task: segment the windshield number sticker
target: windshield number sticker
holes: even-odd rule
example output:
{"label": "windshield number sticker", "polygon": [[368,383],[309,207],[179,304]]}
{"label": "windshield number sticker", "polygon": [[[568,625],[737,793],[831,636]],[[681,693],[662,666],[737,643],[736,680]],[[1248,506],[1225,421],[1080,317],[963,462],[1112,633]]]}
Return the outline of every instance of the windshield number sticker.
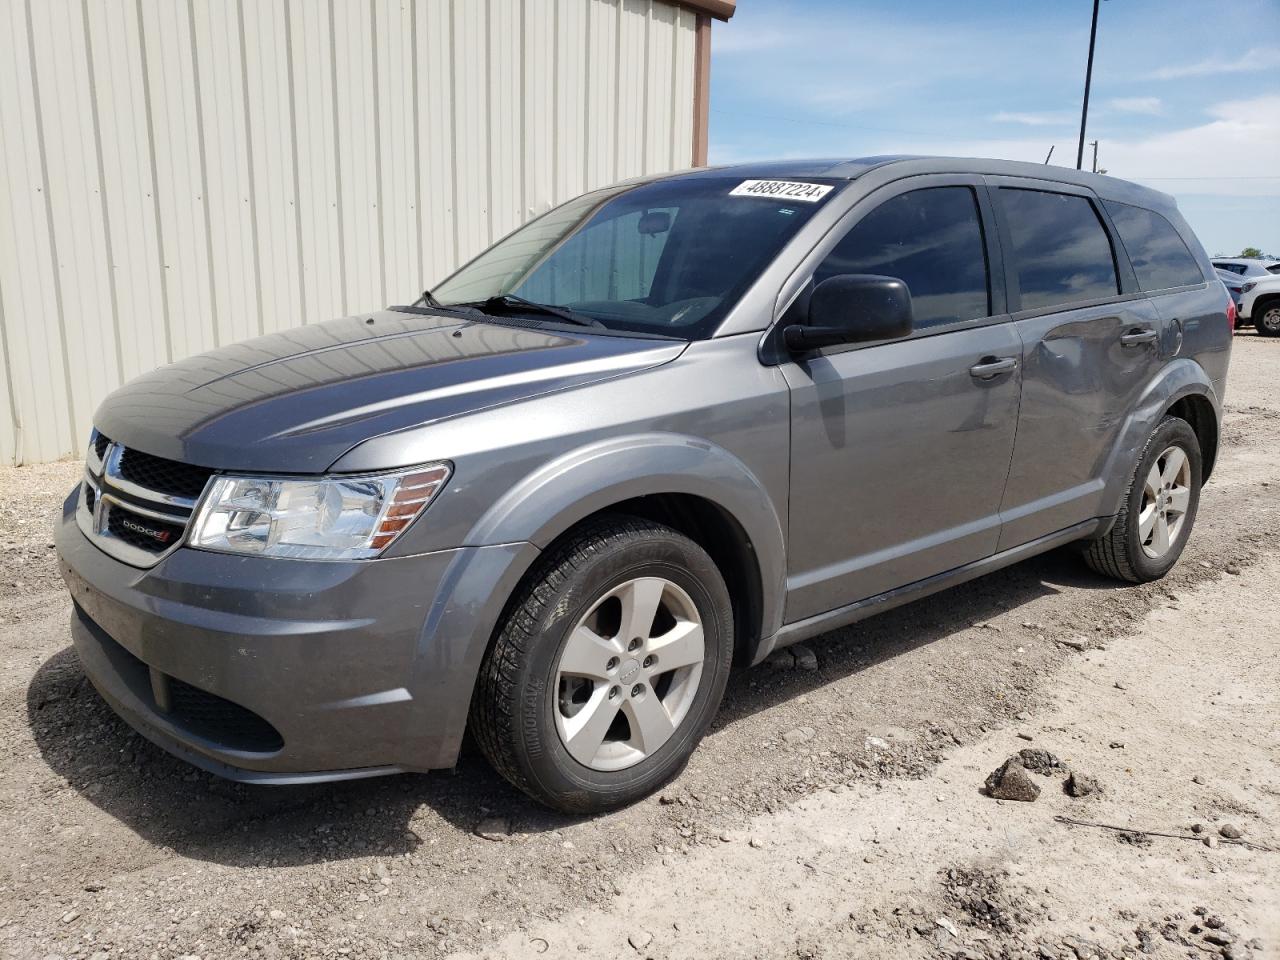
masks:
{"label": "windshield number sticker", "polygon": [[831,185],[775,180],[746,180],[730,191],[730,196],[742,196],[794,200],[810,203],[815,203],[823,199],[832,189]]}

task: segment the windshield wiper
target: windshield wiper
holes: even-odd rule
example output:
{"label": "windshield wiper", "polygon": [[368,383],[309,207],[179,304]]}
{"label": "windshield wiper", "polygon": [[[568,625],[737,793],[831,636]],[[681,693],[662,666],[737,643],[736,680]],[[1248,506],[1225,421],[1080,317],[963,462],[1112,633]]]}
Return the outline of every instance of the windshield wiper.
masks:
{"label": "windshield wiper", "polygon": [[519,312],[540,314],[557,318],[572,324],[596,328],[604,328],[605,324],[596,319],[563,307],[535,302],[513,294],[506,294],[492,297],[472,304],[487,313],[504,312]]}

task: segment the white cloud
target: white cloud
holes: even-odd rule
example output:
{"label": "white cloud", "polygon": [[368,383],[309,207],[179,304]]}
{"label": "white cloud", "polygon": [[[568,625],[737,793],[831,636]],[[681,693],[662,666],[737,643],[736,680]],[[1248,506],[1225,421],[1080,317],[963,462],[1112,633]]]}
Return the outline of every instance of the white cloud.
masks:
{"label": "white cloud", "polygon": [[1147,79],[1166,80],[1239,73],[1260,72],[1273,66],[1280,54],[1280,48],[1254,48],[1229,58],[1218,58],[1183,64],[1161,67],[1147,75]]}
{"label": "white cloud", "polygon": [[1009,123],[1030,126],[1059,126],[1068,125],[1078,122],[1078,116],[1062,112],[1000,112],[991,117],[992,121],[999,123]]}
{"label": "white cloud", "polygon": [[1163,102],[1159,97],[1149,96],[1142,97],[1112,98],[1105,103],[1109,109],[1119,112],[1157,115],[1163,113]]}

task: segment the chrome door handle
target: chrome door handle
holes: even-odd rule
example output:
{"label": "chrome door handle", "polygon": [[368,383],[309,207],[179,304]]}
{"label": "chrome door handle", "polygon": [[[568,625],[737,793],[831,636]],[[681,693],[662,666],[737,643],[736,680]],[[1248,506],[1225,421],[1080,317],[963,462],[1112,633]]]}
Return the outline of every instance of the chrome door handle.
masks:
{"label": "chrome door handle", "polygon": [[1122,345],[1126,347],[1142,345],[1155,342],[1158,337],[1158,333],[1153,329],[1134,329],[1124,334],[1119,338]]}
{"label": "chrome door handle", "polygon": [[990,380],[1002,374],[1010,372],[1017,368],[1018,361],[1014,358],[1005,358],[985,357],[977,364],[971,367],[969,372],[973,377],[983,380]]}

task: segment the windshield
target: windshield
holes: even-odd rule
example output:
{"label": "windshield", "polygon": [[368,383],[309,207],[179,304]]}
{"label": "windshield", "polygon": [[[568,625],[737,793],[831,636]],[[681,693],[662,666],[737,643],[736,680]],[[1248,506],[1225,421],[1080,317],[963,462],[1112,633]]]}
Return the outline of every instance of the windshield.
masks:
{"label": "windshield", "polygon": [[[504,238],[430,291],[440,305],[481,304],[493,297],[511,296],[562,307],[614,329],[695,339],[708,337],[757,276],[831,194],[831,182],[773,188],[774,194],[731,192],[745,184],[741,178],[700,176],[597,191],[563,204]],[[783,199],[778,193],[803,193],[808,199]]]}

